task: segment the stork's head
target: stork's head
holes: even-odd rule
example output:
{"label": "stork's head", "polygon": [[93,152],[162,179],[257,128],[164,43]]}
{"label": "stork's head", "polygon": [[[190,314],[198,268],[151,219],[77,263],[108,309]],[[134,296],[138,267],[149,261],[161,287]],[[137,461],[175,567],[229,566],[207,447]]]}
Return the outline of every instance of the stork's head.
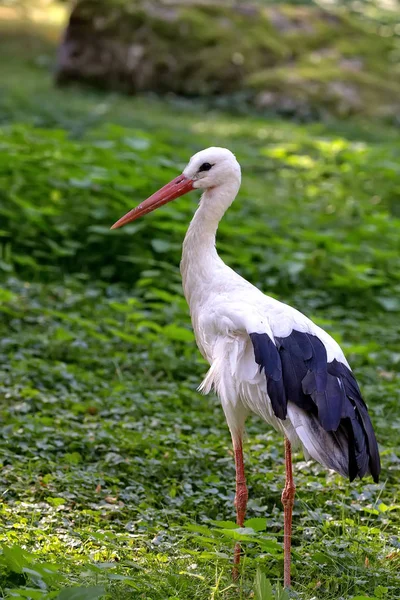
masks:
{"label": "stork's head", "polygon": [[240,184],[241,174],[240,166],[232,152],[228,149],[216,147],[210,147],[193,155],[183,172],[183,176],[193,181],[193,188],[205,189],[217,187],[233,180]]}
{"label": "stork's head", "polygon": [[[127,224],[165,204],[195,189],[210,190],[214,192],[210,198],[210,202],[217,202],[219,197],[221,201],[229,205],[239,189],[241,178],[240,166],[232,152],[225,148],[211,147],[194,154],[191,158],[183,173],[155,193],[125,215],[114,224],[111,229],[117,228]],[[216,194],[217,190],[223,188],[227,193]]]}

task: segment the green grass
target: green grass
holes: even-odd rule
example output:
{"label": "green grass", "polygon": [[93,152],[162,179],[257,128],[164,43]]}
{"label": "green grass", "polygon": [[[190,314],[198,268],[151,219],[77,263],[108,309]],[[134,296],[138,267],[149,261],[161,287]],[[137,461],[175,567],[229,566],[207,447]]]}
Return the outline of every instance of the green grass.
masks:
{"label": "green grass", "polygon": [[[250,498],[246,532],[234,529],[234,467],[229,435],[218,400],[195,391],[207,367],[196,350],[178,271],[180,245],[196,199],[182,199],[120,232],[109,232],[109,226],[128,209],[178,173],[193,151],[218,143],[234,150],[243,166],[243,190],[221,226],[218,247],[225,260],[262,289],[306,312],[340,341],[360,381],[381,446],[383,467],[381,483],[347,481],[296,455],[297,498],[294,515],[293,585],[295,598],[327,600],[362,598],[397,600],[400,592],[399,488],[400,462],[399,450],[400,274],[399,241],[400,151],[398,131],[379,125],[354,123],[303,125],[207,111],[200,105],[97,94],[87,89],[54,90],[48,72],[51,44],[31,38],[23,55],[20,36],[3,40],[0,109],[0,393],[1,519],[0,590],[3,597],[70,600],[98,598],[164,600],[256,598],[266,600],[271,596],[262,573],[276,586],[283,576],[281,495],[284,479],[283,440],[259,420],[249,419],[245,451]],[[241,537],[246,551],[239,583],[233,584],[230,577],[233,542]]]}

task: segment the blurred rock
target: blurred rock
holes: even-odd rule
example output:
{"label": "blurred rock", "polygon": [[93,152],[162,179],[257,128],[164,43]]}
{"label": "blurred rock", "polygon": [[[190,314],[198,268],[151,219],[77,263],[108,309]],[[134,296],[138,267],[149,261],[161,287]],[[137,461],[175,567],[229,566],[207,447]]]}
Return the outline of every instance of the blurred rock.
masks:
{"label": "blurred rock", "polygon": [[228,96],[246,91],[246,101],[261,109],[306,117],[333,113],[343,116],[356,113],[387,115],[399,114],[400,102],[400,75],[395,66],[396,59],[393,40],[387,36],[381,36],[346,16],[335,14],[314,6],[261,5],[236,2],[197,0],[79,0],[73,10],[59,50],[56,79],[59,84],[77,80],[130,93],[149,91],[190,96]]}

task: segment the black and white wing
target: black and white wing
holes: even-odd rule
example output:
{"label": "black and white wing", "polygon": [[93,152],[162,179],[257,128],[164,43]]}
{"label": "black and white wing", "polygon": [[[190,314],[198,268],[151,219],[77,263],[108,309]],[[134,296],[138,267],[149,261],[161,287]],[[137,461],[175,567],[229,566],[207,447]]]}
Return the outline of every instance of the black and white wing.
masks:
{"label": "black and white wing", "polygon": [[312,458],[352,480],[370,473],[377,483],[380,471],[380,461],[377,443],[369,415],[356,380],[340,348],[334,340],[325,332],[301,315],[300,331],[294,327],[284,335],[277,335],[280,326],[274,326],[270,321],[272,336],[266,333],[250,333],[256,362],[266,376],[268,394],[275,416],[282,420],[289,419],[303,445]]}

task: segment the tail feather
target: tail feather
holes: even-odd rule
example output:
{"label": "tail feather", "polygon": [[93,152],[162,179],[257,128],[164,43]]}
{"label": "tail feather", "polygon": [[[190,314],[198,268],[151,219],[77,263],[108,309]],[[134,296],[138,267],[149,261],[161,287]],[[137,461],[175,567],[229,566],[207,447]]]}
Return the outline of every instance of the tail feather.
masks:
{"label": "tail feather", "polygon": [[328,372],[332,375],[336,376],[341,382],[344,388],[346,395],[346,401],[343,406],[342,419],[340,426],[348,429],[349,447],[349,477],[351,481],[357,476],[362,477],[370,472],[375,482],[378,482],[381,467],[378,447],[373,427],[368,412],[367,407],[362,397],[357,382],[352,373],[346,366],[337,361],[328,364]]}
{"label": "tail feather", "polygon": [[[378,480],[380,468],[379,456],[376,445],[376,456],[371,450],[376,444],[375,435],[370,443],[368,436],[368,425],[369,419],[367,411],[358,405],[354,406],[348,398],[349,409],[346,417],[342,418],[336,431],[327,431],[321,424],[316,413],[311,413],[302,409],[291,402],[288,403],[288,416],[306,452],[315,460],[327,468],[333,470],[352,481],[357,477],[362,477],[370,473],[376,483]],[[367,413],[368,421],[364,420]]]}

